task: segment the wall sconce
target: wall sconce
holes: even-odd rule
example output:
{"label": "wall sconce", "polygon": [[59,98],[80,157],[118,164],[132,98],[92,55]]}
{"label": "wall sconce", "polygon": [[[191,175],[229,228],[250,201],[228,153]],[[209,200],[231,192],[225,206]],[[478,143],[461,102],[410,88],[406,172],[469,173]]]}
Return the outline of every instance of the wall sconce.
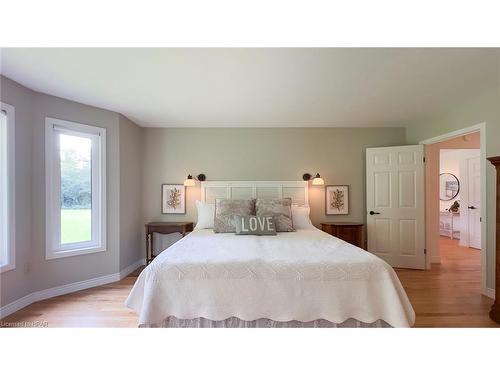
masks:
{"label": "wall sconce", "polygon": [[[189,187],[195,186],[196,183],[194,178],[189,174],[184,182],[184,186]],[[206,179],[206,177],[204,173],[197,175],[197,180],[200,181],[205,181]]]}
{"label": "wall sconce", "polygon": [[[322,179],[319,173],[317,173],[315,177],[312,180],[312,185],[319,186],[319,185],[323,185],[325,184],[323,178]],[[308,181],[311,180],[312,176],[312,175],[308,173],[304,173],[306,174],[303,174],[303,179],[304,181]]]}

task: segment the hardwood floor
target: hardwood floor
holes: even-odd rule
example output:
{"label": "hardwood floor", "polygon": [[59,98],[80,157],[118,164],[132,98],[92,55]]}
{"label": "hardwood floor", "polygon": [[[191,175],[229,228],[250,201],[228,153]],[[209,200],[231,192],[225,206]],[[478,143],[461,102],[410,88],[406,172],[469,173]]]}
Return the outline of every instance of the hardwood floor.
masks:
{"label": "hardwood floor", "polygon": [[[442,263],[433,265],[431,270],[423,271],[398,269],[396,271],[411,301],[417,316],[415,327],[499,327],[496,323],[489,319],[488,314],[493,300],[481,295],[480,250],[458,247],[458,241],[442,238],[441,243]],[[140,270],[138,270],[119,282],[37,302],[5,318],[2,323],[17,323],[37,321],[46,323],[48,327],[137,327],[137,314],[126,308],[123,304]]]}
{"label": "hardwood floor", "polygon": [[481,255],[480,250],[459,246],[457,240],[441,237],[440,243],[441,253],[441,264],[432,264],[431,270],[420,271],[416,270],[397,269],[396,271],[411,301],[416,313],[416,322],[415,327],[500,327],[493,321],[488,316],[493,300],[481,294]]}
{"label": "hardwood floor", "polygon": [[105,285],[37,302],[30,305],[3,319],[2,322],[14,323],[25,322],[46,322],[48,327],[137,327],[137,314],[124,306],[124,302],[140,272],[142,267],[118,282]]}

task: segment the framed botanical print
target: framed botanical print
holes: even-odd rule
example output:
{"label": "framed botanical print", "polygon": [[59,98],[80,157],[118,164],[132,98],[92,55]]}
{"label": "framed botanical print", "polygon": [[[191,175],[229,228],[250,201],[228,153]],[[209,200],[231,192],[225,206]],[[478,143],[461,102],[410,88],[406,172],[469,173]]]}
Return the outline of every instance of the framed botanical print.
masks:
{"label": "framed botanical print", "polygon": [[185,188],[184,184],[162,184],[162,194],[161,198],[162,206],[162,214],[184,214],[186,205]]}
{"label": "framed botanical print", "polygon": [[349,185],[326,185],[325,188],[325,211],[326,215],[340,215],[349,213]]}

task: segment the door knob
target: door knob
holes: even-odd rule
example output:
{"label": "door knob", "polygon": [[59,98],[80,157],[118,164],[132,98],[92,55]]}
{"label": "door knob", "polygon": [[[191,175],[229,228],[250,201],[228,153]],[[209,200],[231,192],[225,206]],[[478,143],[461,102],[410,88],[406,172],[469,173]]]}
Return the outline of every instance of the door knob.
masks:
{"label": "door knob", "polygon": [[468,209],[476,209],[476,207],[472,206],[468,206]]}
{"label": "door knob", "polygon": [[376,212],[372,210],[372,211],[369,212],[370,215],[376,215],[380,214],[380,212]]}

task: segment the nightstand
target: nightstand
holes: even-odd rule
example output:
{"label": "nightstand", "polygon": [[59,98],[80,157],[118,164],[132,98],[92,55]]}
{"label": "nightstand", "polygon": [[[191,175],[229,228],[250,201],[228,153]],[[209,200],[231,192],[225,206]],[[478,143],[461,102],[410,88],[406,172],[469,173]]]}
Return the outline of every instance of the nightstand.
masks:
{"label": "nightstand", "polygon": [[160,234],[181,233],[183,237],[189,232],[193,231],[193,222],[150,222],[145,225],[146,243],[146,264],[148,264],[154,259],[153,250],[153,233],[155,232]]}
{"label": "nightstand", "polygon": [[363,223],[347,222],[332,222],[328,223],[321,223],[321,230],[343,240],[361,248],[365,249],[363,238],[364,225]]}

